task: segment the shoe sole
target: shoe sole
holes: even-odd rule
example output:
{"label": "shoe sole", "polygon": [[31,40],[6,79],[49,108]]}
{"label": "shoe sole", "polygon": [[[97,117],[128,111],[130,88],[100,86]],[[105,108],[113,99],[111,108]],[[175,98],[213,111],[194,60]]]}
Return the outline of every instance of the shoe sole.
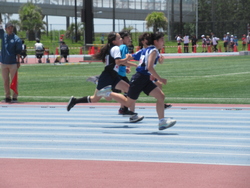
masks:
{"label": "shoe sole", "polygon": [[[105,91],[104,88],[98,91],[96,95],[100,97],[107,97],[106,94],[107,93],[112,91],[112,87],[110,86],[106,86],[105,89]],[[102,91],[103,89],[104,91]]]}
{"label": "shoe sole", "polygon": [[135,115],[139,115],[136,113],[132,115],[126,114],[119,114],[124,116],[122,117],[131,117]]}
{"label": "shoe sole", "polygon": [[67,111],[71,111],[69,110],[73,107],[70,108],[69,106],[72,101],[74,97],[72,95],[68,103],[67,107]]}
{"label": "shoe sole", "polygon": [[141,116],[141,117],[137,119],[132,121],[130,119],[130,123],[135,123],[140,121],[144,119],[144,116]]}
{"label": "shoe sole", "polygon": [[173,126],[176,124],[176,121],[173,122],[166,126],[163,126],[159,127],[159,130],[164,130]]}

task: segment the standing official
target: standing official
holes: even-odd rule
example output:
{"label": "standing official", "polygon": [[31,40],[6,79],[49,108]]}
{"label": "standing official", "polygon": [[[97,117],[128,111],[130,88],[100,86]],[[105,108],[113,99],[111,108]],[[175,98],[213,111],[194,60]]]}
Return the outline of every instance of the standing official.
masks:
{"label": "standing official", "polygon": [[17,102],[18,93],[17,92],[13,92],[12,99],[11,98],[10,84],[12,80],[17,72],[17,71],[20,66],[20,55],[22,48],[22,42],[18,36],[13,33],[14,25],[10,22],[5,25],[5,28],[6,32],[4,32],[3,28],[0,24],[0,37],[2,41],[1,48],[2,46],[1,55],[1,59],[0,57],[2,75],[5,93],[5,98],[2,102]]}

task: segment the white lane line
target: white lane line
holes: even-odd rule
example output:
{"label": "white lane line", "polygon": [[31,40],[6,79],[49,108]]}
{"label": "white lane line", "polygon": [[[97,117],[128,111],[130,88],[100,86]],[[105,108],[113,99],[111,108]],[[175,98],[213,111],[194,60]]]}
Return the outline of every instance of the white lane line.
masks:
{"label": "white lane line", "polygon": [[[150,124],[149,122],[142,122],[138,124],[134,124],[127,122],[113,122],[101,123],[89,122],[85,122],[85,124],[81,123],[80,127],[74,126],[76,124],[68,122],[68,124],[64,125],[59,122],[54,126],[52,128],[50,123],[44,125],[45,123],[43,125],[33,124],[28,125],[28,124],[22,125],[22,123],[18,122],[19,126],[15,122],[7,123],[9,125],[0,125],[0,129],[34,129],[40,129],[38,128],[45,129],[69,129],[69,128],[73,130],[74,129],[81,128],[81,129],[85,127],[85,125],[95,124],[98,125],[109,125],[110,128],[115,125],[122,128],[122,127],[127,128],[123,126],[127,126],[129,125],[134,126],[141,126],[142,124],[143,123],[143,127],[155,127],[157,123],[151,123],[154,121],[150,121]],[[223,125],[219,124],[194,124],[190,121],[188,121],[182,124],[177,120],[177,123],[175,127],[178,126],[178,128],[184,128],[185,130],[188,128],[207,129],[234,129],[245,129],[250,130],[250,126],[248,125],[235,125],[235,122],[231,122],[234,123],[229,125],[227,124]],[[123,124],[125,123],[126,125]]]}
{"label": "white lane line", "polygon": [[134,150],[124,149],[126,150],[120,149],[106,149],[108,148],[102,149],[103,148],[96,149],[92,149],[74,148],[76,149],[70,148],[43,148],[25,147],[0,147],[0,151],[1,149],[6,150],[28,150],[37,150],[60,151],[86,151],[108,152],[106,153],[113,152],[123,152],[142,153],[162,153],[181,154],[190,154],[209,155],[221,155],[226,156],[224,155],[241,156],[250,156],[250,153],[243,154],[233,153],[221,153],[213,152],[215,153],[209,152],[195,152],[177,151],[169,151],[163,150],[165,151],[159,150],[142,150],[138,149]]}
{"label": "white lane line", "polygon": [[81,141],[77,140],[78,141],[68,140],[30,140],[12,139],[0,139],[0,141],[5,142],[11,143],[12,142],[26,143],[27,142],[32,143],[36,142],[41,143],[54,143],[52,144],[64,143],[69,144],[67,143],[78,144],[86,143],[89,144],[100,144],[100,142],[103,144],[125,144],[125,145],[132,144],[154,145],[169,146],[169,145],[180,146],[200,146],[215,147],[213,148],[220,147],[229,147],[246,148],[246,149],[250,148],[250,145],[234,145],[210,144],[184,143],[176,143],[152,142],[146,142],[142,141],[140,142],[122,141],[117,141],[114,143],[114,141],[104,141],[106,140],[100,141]]}
{"label": "white lane line", "polygon": [[4,133],[0,132],[0,135],[5,136],[15,135],[16,136],[53,136],[54,139],[56,135],[57,136],[62,136],[66,137],[73,136],[77,138],[78,137],[86,138],[86,136],[97,137],[99,138],[104,137],[109,137],[107,138],[114,137],[118,137],[118,139],[120,139],[124,137],[130,137],[136,138],[140,137],[151,138],[166,138],[166,136],[172,139],[176,138],[179,139],[191,139],[191,140],[195,139],[208,140],[210,139],[214,141],[215,139],[218,140],[239,140],[250,141],[250,137],[235,137],[229,136],[231,137],[225,137],[224,135],[219,137],[215,136],[214,137],[210,136],[197,136],[193,135],[191,136],[187,136],[175,135],[169,132],[163,132],[155,131],[154,133],[157,135],[150,135],[150,132],[149,134],[144,132],[136,133],[115,134],[111,133],[103,133],[98,134],[88,133],[89,134],[83,133],[52,133],[48,132],[44,133],[36,133],[38,132],[30,133],[13,133],[15,132],[8,133]]}
{"label": "white lane line", "polygon": [[[94,120],[101,120],[104,118],[96,118],[94,119],[89,117],[73,118],[67,117],[61,118],[63,117],[56,118],[50,117],[52,118],[46,117],[34,117],[26,118],[24,117],[19,119],[19,117],[15,118],[16,117],[12,117],[12,119],[10,119],[7,121],[1,121],[1,124],[11,124],[15,123],[23,124],[21,123],[30,124],[36,124],[34,125],[43,124],[59,124],[59,123],[63,125],[64,124],[84,124],[88,123],[89,124],[93,124],[93,119]],[[229,119],[225,120],[212,119],[212,118],[208,120],[198,119],[187,119],[185,120],[177,119],[177,122],[188,123],[192,122],[201,123],[226,123],[230,124],[237,123],[237,124],[244,123],[249,123],[250,125],[250,121],[240,120],[235,121],[235,122]],[[94,122],[94,124],[113,124],[114,122],[115,121],[120,121],[114,123],[129,123],[129,122],[129,118],[127,117],[123,119],[120,119],[123,117],[120,118],[114,118],[110,119],[110,122],[104,123],[102,123]],[[141,121],[147,123],[152,121],[147,119],[147,117],[145,117],[145,120]],[[75,120],[70,122],[65,122],[65,120]],[[156,118],[154,121],[156,122],[155,124],[159,123],[158,122]],[[30,121],[32,120],[42,120],[40,121]],[[56,121],[46,121],[48,120],[58,120]],[[29,120],[27,121],[21,121],[19,120]],[[87,122],[88,119],[91,122]],[[132,123],[130,123],[130,124],[134,124]]]}
{"label": "white lane line", "polygon": [[[113,124],[107,123],[87,123],[87,125],[107,125],[111,127],[106,127],[105,128],[99,127],[53,127],[24,127],[20,126],[12,127],[0,127],[0,130],[7,132],[13,133],[12,129],[13,130],[17,132],[20,131],[31,131],[36,132],[37,130],[50,131],[67,131],[72,130],[70,131],[85,130],[94,130],[92,131],[99,130],[106,130],[108,131],[113,130],[115,129],[111,126],[115,126],[113,125],[120,126],[116,124],[118,123]],[[177,132],[177,131],[181,132],[185,131],[186,132],[192,132],[197,133],[195,132],[202,133],[220,133],[224,134],[228,133],[243,134],[250,134],[250,129],[249,127],[249,131],[243,130],[236,130],[238,131],[232,130],[199,130],[201,129],[194,130],[188,129],[189,127],[187,126],[187,129],[183,128],[178,128],[178,125],[171,130]],[[137,125],[138,127],[137,131],[140,131],[138,132],[145,131],[150,131],[155,130],[155,128],[158,128],[154,125],[143,125],[144,127],[140,127],[139,126],[142,126],[142,124]],[[127,132],[132,132],[136,131],[135,129],[126,129]],[[154,127],[150,129],[148,128],[144,128],[147,127],[152,127],[150,126]],[[120,125],[122,129],[122,127],[125,125]],[[131,126],[137,126],[132,124]],[[202,127],[201,127],[202,129],[204,128]],[[121,131],[126,131],[124,130],[123,130]]]}
{"label": "white lane line", "polygon": [[[71,114],[49,112],[43,113],[45,112],[37,113],[22,113],[14,112],[19,114],[14,117],[8,113],[1,113],[0,115],[0,119],[3,120],[7,120],[9,121],[21,119],[22,120],[31,119],[63,119],[72,119],[76,120],[89,119],[94,120],[97,118],[95,114],[98,114],[98,118],[103,118],[104,120],[109,118],[116,119],[124,119],[128,118],[118,114],[114,113],[113,114],[102,113],[102,111],[95,111],[89,114],[84,111],[79,111],[81,112],[75,112]],[[207,121],[210,120],[216,121],[217,120],[224,120],[239,121],[243,120],[244,121],[249,120],[250,123],[250,113],[216,113],[207,115],[207,116],[202,113],[192,112],[188,112],[186,111],[181,113],[177,113],[174,111],[168,111],[166,112],[165,113],[165,117],[173,117],[176,119],[184,119],[203,120]],[[158,119],[156,112],[144,112],[140,110],[141,111],[135,111],[140,114],[138,115],[143,115],[147,120],[152,119]]]}
{"label": "white lane line", "polygon": [[[1,113],[0,118],[1,116],[1,120],[10,120],[8,121],[17,120],[27,120],[25,119],[34,120],[38,119],[55,120],[84,120],[95,120],[96,118],[96,114],[98,114],[98,118],[103,118],[104,116],[106,120],[107,118],[107,114],[96,111],[95,114],[91,113],[92,114],[87,114],[87,113],[83,115],[77,114],[64,114],[60,113],[56,114],[53,113],[53,115],[48,113],[40,113],[18,114],[18,115],[14,117],[8,113],[4,114],[5,113]],[[250,113],[245,116],[239,115],[241,116],[231,116],[227,114],[218,115],[218,112],[217,115],[219,116],[213,116],[209,115],[209,116],[193,114],[189,115],[184,115],[169,113],[166,112],[166,116],[174,116],[174,118],[182,118],[193,119],[194,121],[198,121],[194,118],[198,118],[198,120],[207,121],[222,121],[223,119],[227,119],[227,121],[235,120],[239,121],[243,121],[240,119],[249,120],[250,123]],[[151,117],[158,119],[158,118],[154,112],[154,114],[150,113],[143,113],[143,112],[139,114],[145,116],[145,118],[153,118]],[[108,117],[113,119],[128,118],[121,115],[113,114],[108,114]],[[204,119],[210,119],[208,120],[202,120]]]}
{"label": "white lane line", "polygon": [[1,157],[0,155],[0,160],[1,158],[4,159],[38,159],[45,160],[49,159],[58,160],[76,160],[83,161],[81,160],[90,161],[102,161],[121,162],[145,162],[164,163],[168,163],[187,164],[192,164],[211,165],[222,165],[245,166],[250,166],[250,164],[248,163],[244,164],[240,163],[229,163],[215,162],[211,163],[207,162],[203,162],[197,161],[199,162],[193,161],[194,162],[188,161],[178,160],[164,160],[166,161],[158,160],[159,161],[153,160],[131,160],[127,159],[125,160],[112,158],[108,159],[104,158],[100,159],[101,158],[85,158],[87,157],[79,158],[75,157],[65,158],[59,157],[55,158],[51,157],[43,158],[45,157],[19,157],[7,156]]}

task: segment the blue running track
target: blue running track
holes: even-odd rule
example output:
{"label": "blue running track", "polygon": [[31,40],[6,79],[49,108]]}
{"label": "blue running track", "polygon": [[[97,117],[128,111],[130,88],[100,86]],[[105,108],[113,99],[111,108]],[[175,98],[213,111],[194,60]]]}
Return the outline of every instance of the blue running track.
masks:
{"label": "blue running track", "polygon": [[154,107],[146,106],[138,106],[136,110],[139,114],[145,116],[143,121],[136,123],[129,123],[128,118],[117,115],[118,107],[111,104],[108,106],[92,106],[88,105],[82,106],[76,106],[67,113],[65,105],[0,105],[0,158],[31,159],[56,159],[87,160],[122,161],[134,161],[157,162],[180,163],[234,165],[250,166],[250,108],[196,107],[173,107],[165,112],[166,117],[172,117],[177,120],[177,124],[173,127],[162,131],[158,131],[158,121],[156,112]]}

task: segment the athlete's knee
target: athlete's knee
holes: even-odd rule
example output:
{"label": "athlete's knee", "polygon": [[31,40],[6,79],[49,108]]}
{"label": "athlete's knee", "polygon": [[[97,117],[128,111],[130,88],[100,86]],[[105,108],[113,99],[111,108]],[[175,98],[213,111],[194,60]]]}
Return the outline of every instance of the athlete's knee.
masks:
{"label": "athlete's knee", "polygon": [[102,97],[96,96],[91,96],[90,99],[92,103],[99,102],[101,98]]}
{"label": "athlete's knee", "polygon": [[110,101],[112,100],[112,97],[105,97],[105,100]]}

